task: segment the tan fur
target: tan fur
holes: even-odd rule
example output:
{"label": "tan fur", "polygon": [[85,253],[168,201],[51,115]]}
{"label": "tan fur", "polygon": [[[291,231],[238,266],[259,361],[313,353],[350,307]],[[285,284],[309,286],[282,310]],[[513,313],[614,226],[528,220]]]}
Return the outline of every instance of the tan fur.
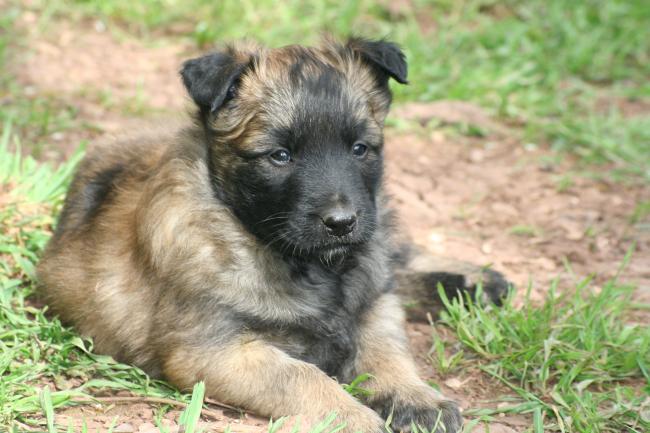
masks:
{"label": "tan fur", "polygon": [[[258,414],[275,417],[279,414],[302,416],[306,422],[317,422],[334,412],[349,422],[348,431],[365,431],[370,425],[373,429],[382,424],[380,417],[367,407],[362,405],[342,389],[338,383],[313,365],[292,358],[276,348],[251,337],[249,340],[243,339],[228,347],[216,349],[212,351],[206,348],[198,355],[194,347],[180,347],[172,352],[167,359],[165,374],[175,383],[189,389],[198,377],[206,382],[206,387],[212,394],[241,407],[253,407]],[[213,361],[218,359],[221,365],[219,369],[212,368]],[[264,373],[252,376],[250,371],[259,371]]]}

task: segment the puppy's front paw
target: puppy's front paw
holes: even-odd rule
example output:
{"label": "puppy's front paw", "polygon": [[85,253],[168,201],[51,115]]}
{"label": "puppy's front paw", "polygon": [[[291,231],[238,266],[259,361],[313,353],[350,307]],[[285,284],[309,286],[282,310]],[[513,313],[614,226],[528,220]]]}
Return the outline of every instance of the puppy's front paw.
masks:
{"label": "puppy's front paw", "polygon": [[350,408],[337,411],[339,415],[335,424],[336,426],[340,422],[346,424],[339,433],[386,433],[384,420],[374,411],[370,408],[359,403],[354,408]]}
{"label": "puppy's front paw", "polygon": [[395,432],[410,432],[413,424],[419,428],[423,428],[432,433],[458,433],[462,426],[462,417],[458,406],[455,402],[441,398],[428,388],[405,395],[398,394],[391,396],[378,397],[369,404],[384,418],[390,421],[390,427]]}

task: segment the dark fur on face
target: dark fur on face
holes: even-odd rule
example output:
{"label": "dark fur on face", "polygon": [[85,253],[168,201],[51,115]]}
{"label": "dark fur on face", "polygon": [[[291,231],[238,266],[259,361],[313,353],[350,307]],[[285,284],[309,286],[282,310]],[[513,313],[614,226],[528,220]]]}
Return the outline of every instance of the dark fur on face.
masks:
{"label": "dark fur on face", "polygon": [[[401,82],[406,82],[406,65],[403,54],[393,43],[352,39],[346,44],[331,42],[320,48],[293,46],[271,51],[256,48],[253,52],[232,46],[226,53],[220,52],[186,62],[182,71],[183,81],[200,109],[200,115],[210,140],[210,168],[216,194],[227,203],[249,230],[274,249],[299,259],[315,255],[328,259],[347,252],[371,239],[377,224],[377,200],[383,169],[383,123],[391,98],[387,79],[391,76]],[[201,71],[211,71],[207,76]]]}
{"label": "dark fur on face", "polygon": [[[93,339],[97,351],[137,365],[185,390],[199,380],[205,381],[207,395],[267,416],[302,415],[305,422],[317,422],[335,410],[346,424],[344,433],[382,431],[386,414],[393,414],[392,428],[408,430],[411,421],[431,429],[441,420],[436,432],[457,432],[462,422],[457,406],[420,380],[404,335],[402,310],[395,289],[429,311],[438,281],[454,285],[450,290],[472,291],[484,274],[480,267],[454,264],[398,248],[387,198],[382,189],[383,125],[390,103],[389,78],[405,84],[408,71],[403,53],[392,42],[351,39],[344,43],[327,40],[317,48],[297,46],[268,49],[244,42],[183,64],[181,77],[196,106],[195,122],[177,131],[138,136],[90,149],[73,179],[56,231],[38,267],[41,292],[53,311]],[[348,382],[366,372],[373,376],[364,386],[373,392],[360,402],[346,393],[336,381]],[[494,299],[506,289],[499,274],[487,272],[482,291]]]}

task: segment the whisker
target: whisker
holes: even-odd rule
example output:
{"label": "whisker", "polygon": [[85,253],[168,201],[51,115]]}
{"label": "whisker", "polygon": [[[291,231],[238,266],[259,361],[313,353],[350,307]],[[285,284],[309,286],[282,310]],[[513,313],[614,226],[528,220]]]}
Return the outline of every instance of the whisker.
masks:
{"label": "whisker", "polygon": [[255,226],[274,220],[286,220],[290,214],[290,212],[280,212],[273,214],[255,223]]}

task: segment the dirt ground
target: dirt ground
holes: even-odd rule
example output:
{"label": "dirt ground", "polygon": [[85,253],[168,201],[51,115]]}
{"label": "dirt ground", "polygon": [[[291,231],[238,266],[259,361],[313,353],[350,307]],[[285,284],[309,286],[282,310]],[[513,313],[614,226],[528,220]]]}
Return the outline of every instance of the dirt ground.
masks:
{"label": "dirt ground", "polygon": [[[650,226],[647,221],[630,222],[637,203],[650,200],[648,185],[616,183],[577,174],[577,165],[570,157],[521,143],[518,132],[498,123],[478,107],[462,102],[442,101],[430,104],[408,104],[396,107],[391,117],[406,121],[411,127],[392,127],[387,130],[387,158],[388,186],[401,217],[401,226],[410,232],[414,240],[434,253],[480,264],[488,264],[507,275],[520,289],[532,283],[534,300],[540,300],[552,279],[559,278],[561,288],[571,287],[573,281],[594,273],[597,285],[615,275],[628,248],[636,242],[636,251],[621,278],[638,285],[637,298],[650,303]],[[145,119],[157,121],[178,116],[189,105],[177,75],[181,61],[197,53],[190,45],[164,39],[150,45],[110,32],[95,22],[72,25],[64,21],[54,25],[43,35],[29,30],[36,17],[26,14],[21,18],[28,37],[14,70],[26,95],[49,95],[77,108],[76,126],[49,138],[54,145],[43,154],[45,159],[59,159],[70,154],[82,139],[96,139],[135,127]],[[475,371],[447,377],[437,375],[426,355],[432,343],[429,325],[409,324],[408,332],[424,378],[432,379],[465,408],[500,405],[499,397],[508,392]],[[90,431],[106,429],[119,414],[117,433],[154,431],[155,404],[120,400],[118,393],[112,405],[79,407],[60,412],[56,420],[66,427],[70,418],[78,427],[85,418]],[[265,432],[267,421],[214,406],[204,418],[207,428],[219,430],[232,422],[234,431]],[[489,427],[491,432],[523,431],[531,422],[524,416],[507,416]],[[468,137],[457,132],[463,124],[472,124],[487,132],[485,137]],[[173,410],[163,417],[171,432],[177,431],[178,410]],[[630,115],[650,115],[650,106],[642,110],[633,110]],[[439,125],[435,128],[424,126],[433,120]]]}

